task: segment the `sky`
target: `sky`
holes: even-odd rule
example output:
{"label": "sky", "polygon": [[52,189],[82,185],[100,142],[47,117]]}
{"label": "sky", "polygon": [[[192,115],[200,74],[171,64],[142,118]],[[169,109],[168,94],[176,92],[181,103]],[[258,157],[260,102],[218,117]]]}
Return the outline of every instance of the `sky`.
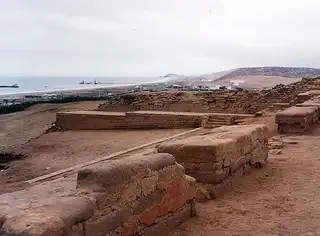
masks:
{"label": "sky", "polygon": [[0,0],[0,76],[157,76],[173,73],[188,75],[210,73],[232,68],[252,66],[302,66],[320,68],[320,16],[319,12],[320,4],[319,0],[150,0]]}

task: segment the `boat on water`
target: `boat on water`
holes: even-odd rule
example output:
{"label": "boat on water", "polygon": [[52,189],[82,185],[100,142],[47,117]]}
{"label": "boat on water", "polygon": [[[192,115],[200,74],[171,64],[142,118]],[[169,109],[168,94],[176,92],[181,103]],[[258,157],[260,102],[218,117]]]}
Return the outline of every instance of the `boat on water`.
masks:
{"label": "boat on water", "polygon": [[87,82],[83,80],[78,84],[96,84],[94,85],[98,84],[101,84],[101,82],[97,82],[95,79],[94,82]]}
{"label": "boat on water", "polygon": [[11,85],[0,85],[0,88],[19,88],[19,85],[18,84],[15,84]]}

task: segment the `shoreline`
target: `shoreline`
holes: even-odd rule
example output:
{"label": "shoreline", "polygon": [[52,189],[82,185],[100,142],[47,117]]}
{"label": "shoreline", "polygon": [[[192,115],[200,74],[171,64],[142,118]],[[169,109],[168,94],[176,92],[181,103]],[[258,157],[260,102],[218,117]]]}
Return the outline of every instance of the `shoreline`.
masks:
{"label": "shoreline", "polygon": [[129,84],[127,85],[120,85],[104,87],[91,88],[71,89],[67,89],[55,90],[57,89],[42,91],[36,91],[9,93],[4,94],[0,94],[0,98],[8,98],[16,96],[37,95],[52,94],[52,93],[64,95],[79,95],[87,93],[95,93],[100,92],[104,93],[119,92],[125,92],[133,89],[136,85]]}
{"label": "shoreline", "polygon": [[111,93],[128,92],[129,90],[133,90],[136,86],[147,85],[151,85],[149,86],[155,85],[160,87],[164,85],[166,83],[170,84],[174,83],[175,80],[171,79],[162,79],[160,80],[143,83],[119,84],[110,85],[94,87],[85,88],[65,89],[50,89],[42,91],[34,91],[16,92],[12,92],[1,94],[0,92],[0,98],[4,99],[7,98],[19,96],[34,95],[42,95],[50,93],[55,93],[61,95],[80,95],[86,93],[91,93],[95,94],[95,92]]}

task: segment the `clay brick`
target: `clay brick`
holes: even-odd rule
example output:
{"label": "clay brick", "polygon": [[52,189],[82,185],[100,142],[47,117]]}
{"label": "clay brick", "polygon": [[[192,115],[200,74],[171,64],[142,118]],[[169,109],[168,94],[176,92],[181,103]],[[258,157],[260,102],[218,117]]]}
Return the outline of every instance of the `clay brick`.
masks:
{"label": "clay brick", "polygon": [[76,224],[78,225],[73,225],[71,229],[71,232],[67,235],[70,236],[85,236],[85,233],[83,224]]}
{"label": "clay brick", "polygon": [[163,190],[172,197],[178,196],[178,195],[182,194],[183,190],[182,185],[182,181],[178,179],[175,179],[171,181],[166,183],[162,182],[157,184],[157,189],[162,190]]}
{"label": "clay brick", "polygon": [[183,209],[178,212],[177,212],[168,218],[164,220],[159,222],[159,223],[154,225],[139,233],[137,234],[140,236],[160,235],[161,235],[166,232],[169,231],[187,220],[192,217],[191,216],[190,205],[186,205]]}
{"label": "clay brick", "polygon": [[228,168],[221,170],[213,172],[199,172],[189,173],[191,176],[195,178],[197,182],[204,183],[208,183],[213,184],[220,183],[223,179],[227,177],[229,173],[227,172],[230,172],[226,169]]}
{"label": "clay brick", "polygon": [[[211,169],[215,170],[219,170],[222,169],[223,165],[224,165],[224,161],[220,161],[218,162],[213,164],[213,168]],[[201,170],[205,170],[203,169],[201,168]]]}
{"label": "clay brick", "polygon": [[169,195],[165,195],[162,200],[162,201],[159,206],[158,208],[158,212],[159,216],[163,216],[167,214],[170,210],[171,209],[174,202],[174,199]]}
{"label": "clay brick", "polygon": [[140,197],[138,201],[137,200],[133,208],[133,214],[139,214],[145,211],[146,209],[151,208],[151,207],[160,203],[162,198],[162,192],[159,190],[157,190],[146,196]]}
{"label": "clay brick", "polygon": [[163,169],[158,171],[158,181],[161,182],[166,182],[171,180],[173,175],[173,166],[168,166]]}
{"label": "clay brick", "polygon": [[154,176],[153,174],[153,176],[142,179],[141,184],[143,194],[146,195],[150,194],[156,187],[156,183],[158,182],[158,174],[156,171]]}
{"label": "clay brick", "polygon": [[140,218],[140,222],[144,224],[149,226],[152,225],[155,221],[159,213],[159,207],[157,206],[155,206],[153,207],[145,212],[144,212]]}
{"label": "clay brick", "polygon": [[132,182],[127,185],[126,186],[121,193],[121,204],[127,204],[136,200],[141,194],[141,190],[140,185],[139,187],[136,181]]}
{"label": "clay brick", "polygon": [[93,165],[92,167],[84,169],[79,171],[77,181],[78,187],[90,188],[90,186],[98,185],[104,188],[109,188],[113,186],[130,182],[131,178],[138,175],[142,178],[148,176],[151,170],[157,171],[158,170],[174,164],[175,160],[173,156],[169,154],[161,153],[156,154],[144,155],[138,154],[110,162],[106,165]]}
{"label": "clay brick", "polygon": [[95,236],[103,236],[107,233],[113,230],[122,225],[129,219],[130,215],[130,208],[122,208],[122,209],[112,212],[112,213],[105,216],[100,217],[100,218],[93,222],[86,222],[85,224],[85,228],[86,236],[90,236],[94,235]]}
{"label": "clay brick", "polygon": [[124,224],[122,232],[122,236],[131,236],[135,235],[136,231],[137,233],[138,228],[138,224],[139,224],[137,219],[133,219],[128,222]]}

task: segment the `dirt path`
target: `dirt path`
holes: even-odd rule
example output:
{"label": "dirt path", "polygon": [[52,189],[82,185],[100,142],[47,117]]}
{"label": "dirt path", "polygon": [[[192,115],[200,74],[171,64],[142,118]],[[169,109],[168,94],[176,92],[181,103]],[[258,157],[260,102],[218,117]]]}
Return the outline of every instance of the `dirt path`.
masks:
{"label": "dirt path", "polygon": [[320,191],[320,186],[319,182],[320,178],[320,127],[317,127],[312,136],[293,136],[289,139],[298,141],[298,144],[287,144],[283,150],[283,155],[271,156],[267,167],[256,171],[242,179],[240,183],[235,187],[224,194],[221,198],[198,205],[198,216],[188,221],[165,236],[196,236],[200,235],[207,236],[211,235],[220,236],[227,236],[231,235],[244,236],[252,235],[256,236],[275,235],[309,236],[314,235],[320,235],[320,199],[319,195]]}

